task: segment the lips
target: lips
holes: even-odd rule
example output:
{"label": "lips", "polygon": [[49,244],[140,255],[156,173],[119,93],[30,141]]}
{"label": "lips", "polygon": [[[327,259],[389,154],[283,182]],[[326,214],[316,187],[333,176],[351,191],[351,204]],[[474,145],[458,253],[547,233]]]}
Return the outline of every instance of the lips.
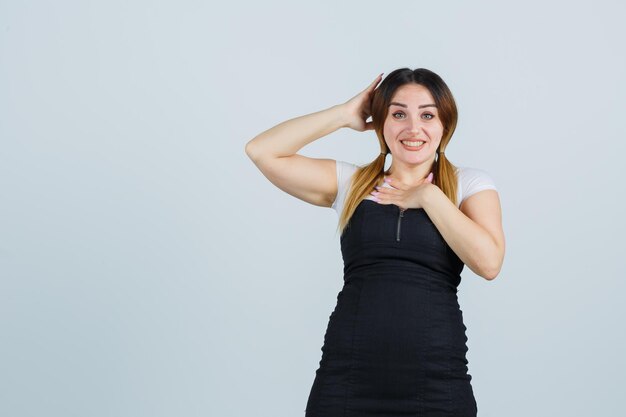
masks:
{"label": "lips", "polygon": [[413,142],[418,141],[427,142],[426,140],[419,138],[402,138],[404,139],[400,139],[400,141],[409,141]]}
{"label": "lips", "polygon": [[424,148],[426,144],[426,142],[422,142],[422,144],[418,146],[416,146],[408,145],[403,142],[401,142],[402,146],[406,149],[410,151],[418,151]]}

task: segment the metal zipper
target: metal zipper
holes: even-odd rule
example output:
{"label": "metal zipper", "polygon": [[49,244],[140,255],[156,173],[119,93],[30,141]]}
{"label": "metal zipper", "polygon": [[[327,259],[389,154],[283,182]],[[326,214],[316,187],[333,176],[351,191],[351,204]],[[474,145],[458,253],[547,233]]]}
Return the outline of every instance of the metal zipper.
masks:
{"label": "metal zipper", "polygon": [[402,209],[400,208],[397,225],[397,236],[396,240],[399,241],[400,241],[400,231],[401,221],[404,214],[405,209]]}

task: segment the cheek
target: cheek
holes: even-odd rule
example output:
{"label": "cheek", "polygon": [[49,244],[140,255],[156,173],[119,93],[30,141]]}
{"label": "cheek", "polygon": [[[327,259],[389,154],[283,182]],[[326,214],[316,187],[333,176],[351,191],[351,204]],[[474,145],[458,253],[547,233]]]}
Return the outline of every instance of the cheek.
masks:
{"label": "cheek", "polygon": [[439,122],[438,128],[439,134],[442,135],[443,135],[444,131],[444,126],[440,123]]}
{"label": "cheek", "polygon": [[399,128],[388,125],[386,125],[386,127],[384,129],[385,137],[393,138],[397,135],[398,131],[398,129]]}
{"label": "cheek", "polygon": [[429,130],[430,134],[434,140],[438,140],[442,137],[444,132],[443,128],[444,127],[440,125],[438,126],[434,126]]}
{"label": "cheek", "polygon": [[392,129],[385,127],[383,131],[383,135],[385,140],[388,144],[392,141],[394,135]]}

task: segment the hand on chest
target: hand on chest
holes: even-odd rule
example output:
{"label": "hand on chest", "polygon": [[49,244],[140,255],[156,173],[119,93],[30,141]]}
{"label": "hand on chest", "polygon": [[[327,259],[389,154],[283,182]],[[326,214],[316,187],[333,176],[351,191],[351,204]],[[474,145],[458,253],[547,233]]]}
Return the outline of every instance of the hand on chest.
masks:
{"label": "hand on chest", "polygon": [[349,229],[345,232],[352,234],[354,238],[362,243],[384,243],[410,245],[417,249],[445,251],[447,244],[428,216],[424,209],[411,209],[401,210],[397,205],[382,205],[377,203],[371,198],[366,198],[360,203],[351,219]]}

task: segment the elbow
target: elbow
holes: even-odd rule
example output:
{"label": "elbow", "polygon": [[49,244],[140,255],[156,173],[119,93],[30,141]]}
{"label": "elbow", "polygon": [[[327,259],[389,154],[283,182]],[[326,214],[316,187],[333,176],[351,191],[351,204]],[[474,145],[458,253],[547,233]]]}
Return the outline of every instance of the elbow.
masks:
{"label": "elbow", "polygon": [[245,144],[245,152],[248,157],[252,158],[252,142],[250,141]]}
{"label": "elbow", "polygon": [[503,241],[502,244],[496,244],[496,249],[491,252],[489,258],[490,260],[485,262],[482,269],[483,273],[480,275],[484,278],[489,281],[494,280],[499,274],[501,270],[503,264],[505,252],[505,247]]}
{"label": "elbow", "polygon": [[254,162],[257,158],[258,152],[259,151],[255,150],[255,146],[253,143],[254,140],[250,140],[252,141],[247,142],[245,146],[245,152],[248,157]]}
{"label": "elbow", "polygon": [[498,275],[500,271],[499,267],[498,269],[496,269],[495,268],[484,272],[481,276],[487,280],[490,281],[494,280]]}
{"label": "elbow", "polygon": [[255,163],[260,160],[268,158],[273,156],[266,147],[263,143],[259,143],[257,137],[256,137],[245,144],[245,152],[248,157]]}
{"label": "elbow", "polygon": [[499,274],[501,270],[503,261],[502,257],[499,257],[497,261],[495,262],[490,266],[484,269],[484,273],[480,275],[487,280],[490,281],[494,280]]}
{"label": "elbow", "polygon": [[499,266],[495,266],[495,264],[486,261],[482,262],[478,261],[471,264],[467,264],[472,271],[477,275],[483,278],[488,281],[490,281],[496,278],[500,271]]}

